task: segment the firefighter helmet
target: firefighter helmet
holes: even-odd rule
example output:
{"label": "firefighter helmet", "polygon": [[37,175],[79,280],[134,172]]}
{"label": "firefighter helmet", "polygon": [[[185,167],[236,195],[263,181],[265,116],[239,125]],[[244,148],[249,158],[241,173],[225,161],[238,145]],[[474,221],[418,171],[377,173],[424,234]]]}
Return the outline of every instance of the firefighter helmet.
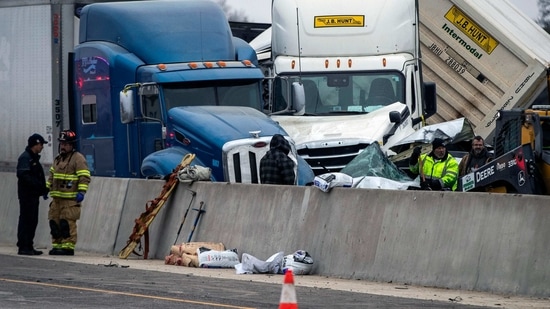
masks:
{"label": "firefighter helmet", "polygon": [[70,130],[64,130],[60,132],[58,140],[59,142],[74,143],[77,141],[76,133]]}

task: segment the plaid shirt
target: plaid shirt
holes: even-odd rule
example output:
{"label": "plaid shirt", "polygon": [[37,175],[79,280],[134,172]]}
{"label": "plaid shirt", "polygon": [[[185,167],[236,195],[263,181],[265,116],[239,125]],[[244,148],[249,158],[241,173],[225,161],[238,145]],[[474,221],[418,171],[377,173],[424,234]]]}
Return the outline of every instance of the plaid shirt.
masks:
{"label": "plaid shirt", "polygon": [[260,161],[260,179],[262,184],[272,184],[293,185],[295,184],[294,161],[287,155],[290,150],[290,146],[287,140],[282,136],[276,133],[273,137],[270,143],[270,149]]}

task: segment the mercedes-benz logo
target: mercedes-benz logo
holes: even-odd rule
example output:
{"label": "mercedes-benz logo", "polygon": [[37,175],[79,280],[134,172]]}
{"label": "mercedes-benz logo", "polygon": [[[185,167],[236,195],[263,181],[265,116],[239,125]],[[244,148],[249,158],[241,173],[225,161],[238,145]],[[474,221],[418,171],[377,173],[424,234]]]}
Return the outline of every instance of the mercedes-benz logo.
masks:
{"label": "mercedes-benz logo", "polygon": [[521,186],[525,185],[526,180],[525,179],[525,175],[524,171],[520,171],[518,174],[518,185]]}

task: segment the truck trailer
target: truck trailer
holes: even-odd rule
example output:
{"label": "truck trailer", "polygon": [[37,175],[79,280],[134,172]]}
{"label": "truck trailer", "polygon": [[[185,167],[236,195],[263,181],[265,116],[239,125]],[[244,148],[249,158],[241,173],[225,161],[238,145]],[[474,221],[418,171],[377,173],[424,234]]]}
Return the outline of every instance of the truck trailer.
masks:
{"label": "truck trailer", "polygon": [[[310,181],[313,174],[305,161],[297,156],[293,142],[279,125],[263,113],[261,86],[263,75],[258,67],[255,52],[246,42],[233,36],[224,13],[218,5],[209,1],[190,1],[145,1],[94,3],[82,6],[78,13],[78,42],[67,58],[68,92],[67,101],[53,100],[53,105],[42,103],[44,117],[51,115],[53,109],[55,119],[60,118],[59,128],[75,130],[79,138],[78,148],[86,157],[92,175],[120,177],[161,177],[170,173],[187,153],[196,154],[193,164],[212,168],[212,181],[259,183],[259,161],[269,148],[269,141],[274,134],[282,134],[288,138],[293,148],[291,155],[296,158],[298,179],[303,183]],[[55,131],[51,130],[47,137],[54,142],[50,152],[55,148]],[[51,36],[57,36],[54,28]]]}
{"label": "truck trailer", "polygon": [[[362,0],[344,1],[274,0],[272,4],[272,28],[251,42],[257,53],[270,52],[269,61],[263,62],[270,82],[268,86],[271,117],[282,125],[295,141],[300,155],[308,162],[316,174],[338,171],[369,145],[376,142],[385,150],[423,125],[425,119],[435,112],[435,84],[423,82],[420,54],[417,4],[415,0],[367,1]],[[297,104],[293,84],[300,83],[304,89],[305,107]]]}
{"label": "truck trailer", "polygon": [[507,0],[422,0],[420,4],[420,37],[424,78],[437,84],[438,111],[428,122],[435,123],[466,117],[474,127],[477,134],[491,140],[494,132],[499,110],[506,110],[529,107],[547,86],[547,78],[550,59],[550,35]]}
{"label": "truck trailer", "polygon": [[35,132],[44,136],[50,142],[41,152],[41,162],[46,166],[51,165],[57,152],[57,137],[60,131],[69,127],[68,98],[69,83],[68,78],[68,54],[73,51],[78,27],[78,13],[83,6],[92,2],[87,0],[77,1],[62,1],[39,0],[29,1],[7,0],[0,2],[0,91],[2,95],[0,114],[1,127],[0,134],[0,168],[4,171],[14,171],[18,157],[25,147],[28,136]]}

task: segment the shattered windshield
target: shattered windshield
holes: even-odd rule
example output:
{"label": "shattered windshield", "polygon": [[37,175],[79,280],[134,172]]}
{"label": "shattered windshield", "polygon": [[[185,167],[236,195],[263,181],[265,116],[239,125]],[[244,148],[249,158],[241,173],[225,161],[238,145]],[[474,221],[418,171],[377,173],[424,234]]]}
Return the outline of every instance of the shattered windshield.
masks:
{"label": "shattered windshield", "polygon": [[381,150],[378,143],[372,143],[360,153],[340,171],[353,177],[370,176],[380,177],[390,179],[396,181],[411,181],[411,178],[403,171],[393,164]]}
{"label": "shattered windshield", "polygon": [[345,113],[369,113],[395,102],[404,102],[405,85],[404,78],[400,72],[396,71],[385,72],[369,72],[338,74],[305,74],[301,76],[284,77],[276,79],[274,85],[273,112],[281,111],[286,108],[290,95],[288,90],[293,82],[301,80],[304,87],[306,105],[304,113],[312,115],[323,114],[327,115]]}
{"label": "shattered windshield", "polygon": [[238,83],[231,81],[224,82],[220,81],[194,82],[190,83],[166,84],[162,85],[163,93],[167,110],[180,106],[205,106],[209,105],[224,106],[247,106],[259,110],[263,109],[260,93],[260,87],[256,80],[251,83],[247,81],[243,81]]}

